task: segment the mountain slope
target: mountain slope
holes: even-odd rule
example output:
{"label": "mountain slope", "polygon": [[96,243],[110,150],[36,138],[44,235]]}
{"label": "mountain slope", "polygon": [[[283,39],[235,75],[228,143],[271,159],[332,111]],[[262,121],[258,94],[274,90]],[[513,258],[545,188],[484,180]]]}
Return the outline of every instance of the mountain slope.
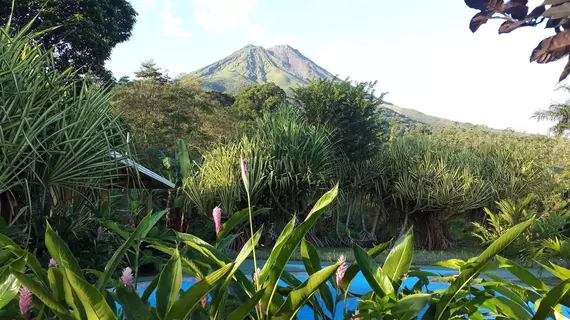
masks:
{"label": "mountain slope", "polygon": [[251,85],[272,82],[285,89],[289,89],[298,85],[305,85],[309,83],[308,79],[333,78],[332,74],[303,55],[297,50],[287,45],[280,45],[267,49],[260,46],[248,45],[225,58],[193,72],[193,74],[201,78],[207,88],[218,91],[238,92],[242,89]]}
{"label": "mountain slope", "polygon": [[390,110],[409,119],[413,122],[426,124],[434,128],[439,128],[455,126],[455,127],[472,128],[478,126],[470,123],[460,122],[428,115],[413,109],[403,108],[390,104],[384,104],[382,107],[388,110]]}

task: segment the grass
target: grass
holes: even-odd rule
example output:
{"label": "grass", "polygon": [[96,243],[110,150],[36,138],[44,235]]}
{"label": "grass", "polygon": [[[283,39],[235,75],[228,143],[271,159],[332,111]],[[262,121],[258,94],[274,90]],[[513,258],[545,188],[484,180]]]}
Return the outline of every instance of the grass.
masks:
{"label": "grass", "polygon": [[[413,265],[434,265],[436,262],[451,259],[455,259],[468,260],[468,259],[479,255],[483,250],[479,248],[460,248],[455,249],[438,251],[414,250],[413,259]],[[345,255],[348,261],[354,260],[354,254],[351,248],[318,248],[320,258],[322,262],[333,262],[337,261],[340,255]],[[256,254],[258,259],[267,259],[271,251],[272,247],[269,247],[256,249]],[[291,261],[301,261],[302,259],[299,249],[297,249],[293,254]],[[386,257],[386,253],[383,253],[374,259],[379,263],[383,263]],[[229,256],[235,258],[236,253],[234,253]]]}

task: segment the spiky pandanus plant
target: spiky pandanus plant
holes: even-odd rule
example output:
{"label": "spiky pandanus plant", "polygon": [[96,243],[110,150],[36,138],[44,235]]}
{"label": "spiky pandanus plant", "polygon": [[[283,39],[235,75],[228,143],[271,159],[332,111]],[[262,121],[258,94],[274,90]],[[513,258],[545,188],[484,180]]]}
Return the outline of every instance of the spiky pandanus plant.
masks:
{"label": "spiky pandanus plant", "polygon": [[226,144],[218,146],[203,155],[201,163],[197,166],[197,170],[185,179],[184,188],[186,194],[204,215],[208,215],[212,206],[220,205],[225,215],[233,213],[240,205],[244,205],[245,191],[240,180],[240,156],[247,162],[249,180],[254,184],[249,189],[252,202],[275,209],[271,218],[276,224],[277,228],[288,220],[292,212],[296,212],[303,216],[322,191],[330,187],[331,182],[337,178],[338,153],[334,144],[330,139],[330,134],[327,130],[307,124],[293,109],[282,107],[275,111],[269,112],[254,120],[244,134]]}
{"label": "spiky pandanus plant", "polygon": [[480,208],[492,201],[493,190],[491,185],[478,176],[477,168],[469,165],[471,153],[447,148],[437,142],[422,138],[403,138],[393,144],[391,151],[393,169],[397,174],[394,185],[394,199],[405,215],[405,226],[409,219],[413,220],[422,246],[428,249],[442,249],[451,246],[450,234],[447,226],[447,221],[456,215],[472,209]]}
{"label": "spiky pandanus plant", "polygon": [[78,209],[80,213],[100,197],[100,191],[124,181],[126,177],[125,165],[110,155],[115,152],[125,155],[128,150],[125,127],[119,117],[112,112],[109,100],[112,94],[110,90],[78,82],[73,70],[59,72],[55,70],[52,50],[36,46],[38,33],[32,35],[26,27],[17,34],[10,34],[6,26],[0,33],[0,192],[2,216],[10,220],[15,208],[28,207],[27,222],[32,215],[53,217],[65,213],[67,203],[84,201],[85,205]]}

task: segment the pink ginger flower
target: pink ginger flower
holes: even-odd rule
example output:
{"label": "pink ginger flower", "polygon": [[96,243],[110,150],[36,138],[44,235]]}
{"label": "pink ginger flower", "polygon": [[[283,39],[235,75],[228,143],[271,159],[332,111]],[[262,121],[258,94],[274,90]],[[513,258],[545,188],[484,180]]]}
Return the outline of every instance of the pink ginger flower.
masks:
{"label": "pink ginger flower", "polygon": [[27,287],[23,286],[20,288],[19,295],[19,304],[20,314],[21,316],[25,316],[30,310],[32,305],[32,297],[33,297],[32,293]]}
{"label": "pink ginger flower", "polygon": [[[201,303],[203,308],[206,308],[207,303],[208,299],[208,295],[206,295],[201,298]],[[195,278],[195,281],[198,282],[202,281],[202,277],[198,274]]]}
{"label": "pink ginger flower", "polygon": [[52,258],[54,257],[50,258],[48,265],[48,268],[53,267],[57,267],[58,265],[54,258]]}
{"label": "pink ginger flower", "polygon": [[134,278],[132,269],[129,267],[127,267],[123,269],[123,270],[121,278],[122,283],[127,286],[133,286],[134,282]]}
{"label": "pink ginger flower", "polygon": [[246,186],[247,188],[248,184],[247,169],[247,165],[246,161],[242,158],[240,158],[241,171],[242,179],[244,183]]}
{"label": "pink ginger flower", "polygon": [[340,287],[340,285],[344,277],[345,273],[347,269],[346,258],[344,255],[341,255],[338,260],[341,264],[337,270],[336,273],[336,282],[338,287]]}
{"label": "pink ginger flower", "polygon": [[222,215],[221,209],[219,207],[215,207],[212,213],[215,225],[215,228],[216,234],[220,234],[219,233],[221,229],[222,225],[221,221]]}
{"label": "pink ginger flower", "polygon": [[100,225],[97,229],[96,234],[96,239],[99,239],[101,236],[103,232],[103,229]]}

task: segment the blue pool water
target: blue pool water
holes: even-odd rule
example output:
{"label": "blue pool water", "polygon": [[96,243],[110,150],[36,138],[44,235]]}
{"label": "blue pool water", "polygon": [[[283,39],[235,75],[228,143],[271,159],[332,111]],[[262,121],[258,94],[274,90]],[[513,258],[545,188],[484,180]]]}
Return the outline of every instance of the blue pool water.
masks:
{"label": "blue pool water", "polygon": [[[365,294],[371,290],[363,275],[359,272],[350,286],[350,292],[358,294]],[[303,282],[308,276],[304,269],[303,264],[293,262],[288,264],[286,270]],[[454,270],[445,268],[428,266],[422,266],[421,270],[431,272],[445,276],[449,276],[456,273]],[[314,315],[311,308],[307,307],[303,307],[298,314],[298,319],[314,319]],[[431,291],[445,289],[450,285],[446,282],[436,282],[430,282],[428,289]],[[342,301],[337,304],[335,319],[343,319],[343,312],[344,302]],[[356,309],[358,302],[356,298],[349,298],[346,303],[347,310],[352,310]],[[196,281],[191,277],[184,277],[182,285],[182,289],[186,290]],[[247,260],[242,267],[242,271],[248,276],[252,274],[253,268]],[[414,277],[410,277],[405,280],[403,286],[412,288],[418,279]],[[138,290],[141,294],[151,281],[139,281]],[[506,271],[498,271],[498,275],[508,280],[514,279],[512,275]],[[156,302],[154,291],[149,300],[153,306]],[[566,308],[563,311],[564,316],[570,317],[570,309]],[[280,284],[285,286],[285,283]]]}

